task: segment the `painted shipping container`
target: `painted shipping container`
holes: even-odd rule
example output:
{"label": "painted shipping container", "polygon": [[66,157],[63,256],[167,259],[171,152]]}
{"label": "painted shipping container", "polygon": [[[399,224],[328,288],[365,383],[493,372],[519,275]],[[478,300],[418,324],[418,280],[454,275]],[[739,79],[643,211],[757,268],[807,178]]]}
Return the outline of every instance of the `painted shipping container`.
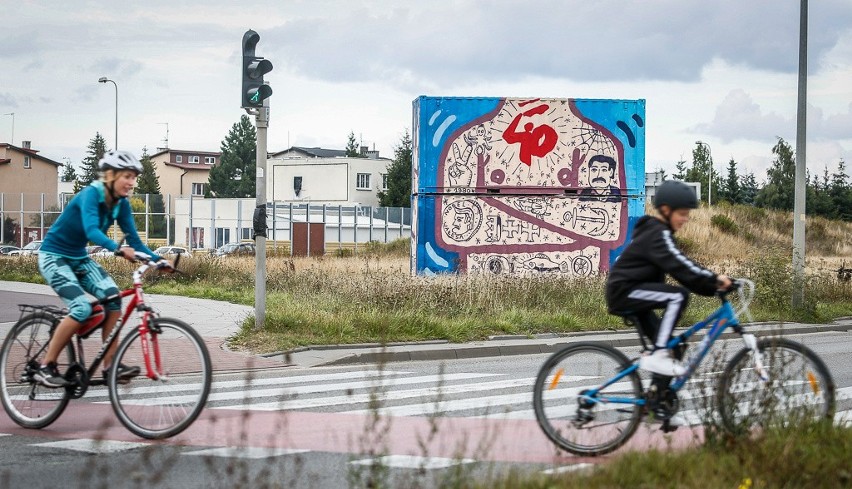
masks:
{"label": "painted shipping container", "polygon": [[413,208],[414,214],[412,272],[424,274],[458,272],[518,275],[547,274],[586,276],[606,271],[626,242],[633,223],[644,213],[645,100],[620,100],[420,97],[414,101]]}

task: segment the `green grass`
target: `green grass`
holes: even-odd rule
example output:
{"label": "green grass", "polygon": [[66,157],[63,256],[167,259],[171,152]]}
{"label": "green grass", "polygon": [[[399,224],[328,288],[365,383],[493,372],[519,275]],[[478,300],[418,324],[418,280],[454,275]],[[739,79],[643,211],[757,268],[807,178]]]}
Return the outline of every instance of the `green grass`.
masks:
{"label": "green grass", "polygon": [[499,481],[484,485],[474,482],[460,487],[509,489],[597,489],[623,487],[688,489],[725,488],[761,489],[838,488],[852,487],[852,468],[849,463],[852,452],[852,428],[832,427],[829,423],[820,423],[784,430],[772,431],[754,439],[717,439],[687,450],[667,451],[626,452],[590,471],[572,473],[556,477],[526,476],[516,473]]}
{"label": "green grass", "polygon": [[[464,342],[502,334],[526,335],[621,329],[621,320],[606,313],[603,276],[578,281],[553,277],[518,278],[454,275],[431,277],[410,276],[406,251],[396,244],[389,246],[373,245],[369,254],[356,257],[308,259],[268,258],[266,328],[256,331],[251,317],[231,342],[233,347],[260,352],[280,351],[303,345],[319,344],[440,340]],[[833,274],[811,274],[806,281],[805,306],[794,310],[790,304],[793,284],[789,253],[780,249],[764,249],[739,263],[727,266],[727,274],[749,277],[757,283],[757,295],[751,309],[755,321],[826,322],[840,316],[852,316],[852,284],[838,281]],[[216,258],[197,256],[181,260],[183,275],[157,276],[151,273],[146,289],[149,293],[170,294],[214,299],[249,305],[254,304],[254,261],[250,258]],[[34,258],[5,258],[0,269],[0,280],[42,282]],[[719,305],[717,299],[694,296],[682,322],[691,324],[705,317]],[[106,259],[101,262],[123,287],[129,285],[133,265],[118,259]]]}

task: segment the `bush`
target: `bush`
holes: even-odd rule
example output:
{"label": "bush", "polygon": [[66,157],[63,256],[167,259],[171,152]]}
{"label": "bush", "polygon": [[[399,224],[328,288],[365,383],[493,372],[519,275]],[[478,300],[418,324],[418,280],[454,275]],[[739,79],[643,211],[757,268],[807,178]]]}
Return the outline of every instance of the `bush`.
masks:
{"label": "bush", "polygon": [[739,235],[739,228],[737,224],[729,217],[725,215],[721,214],[717,214],[711,217],[711,224],[722,232],[733,235]]}

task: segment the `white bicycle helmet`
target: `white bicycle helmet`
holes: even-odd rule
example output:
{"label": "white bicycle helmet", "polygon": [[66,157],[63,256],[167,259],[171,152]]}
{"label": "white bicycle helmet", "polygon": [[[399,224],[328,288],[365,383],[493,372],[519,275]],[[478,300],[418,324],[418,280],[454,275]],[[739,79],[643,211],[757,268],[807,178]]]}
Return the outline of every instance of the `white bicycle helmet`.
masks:
{"label": "white bicycle helmet", "polygon": [[137,175],[143,173],[143,167],[137,158],[131,153],[127,151],[117,150],[106,152],[103,157],[99,162],[99,171],[105,171],[110,169],[115,170],[127,170],[134,171]]}

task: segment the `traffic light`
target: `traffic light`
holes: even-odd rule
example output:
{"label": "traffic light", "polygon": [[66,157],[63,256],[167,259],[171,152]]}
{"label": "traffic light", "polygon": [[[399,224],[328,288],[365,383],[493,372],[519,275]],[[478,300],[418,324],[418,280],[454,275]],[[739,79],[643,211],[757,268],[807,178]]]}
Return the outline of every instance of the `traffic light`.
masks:
{"label": "traffic light", "polygon": [[261,57],[255,56],[255,48],[260,38],[259,34],[252,30],[248,30],[244,35],[242,41],[242,81],[241,104],[241,108],[256,108],[263,107],[263,101],[272,95],[272,88],[264,84],[263,76],[267,73],[271,71],[273,67],[271,62]]}

